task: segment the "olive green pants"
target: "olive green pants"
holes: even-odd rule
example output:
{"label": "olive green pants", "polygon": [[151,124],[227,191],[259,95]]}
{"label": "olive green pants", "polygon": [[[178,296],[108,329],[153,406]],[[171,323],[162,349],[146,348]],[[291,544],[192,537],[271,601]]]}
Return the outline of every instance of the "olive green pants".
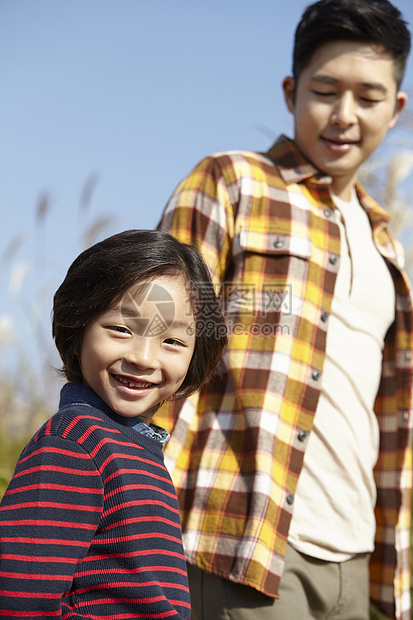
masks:
{"label": "olive green pants", "polygon": [[207,573],[188,564],[188,571],[192,605],[192,620],[369,620],[369,554],[359,555],[345,562],[339,563],[321,561],[299,553],[288,545],[286,557],[286,566],[281,582],[280,599],[273,599],[262,594],[250,587],[235,583]]}

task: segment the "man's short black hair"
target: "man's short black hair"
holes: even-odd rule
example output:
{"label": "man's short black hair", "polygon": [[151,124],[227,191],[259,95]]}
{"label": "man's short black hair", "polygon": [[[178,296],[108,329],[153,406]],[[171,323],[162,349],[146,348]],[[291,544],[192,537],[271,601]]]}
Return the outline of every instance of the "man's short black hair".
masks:
{"label": "man's short black hair", "polygon": [[195,348],[187,374],[176,395],[181,397],[187,396],[201,388],[214,372],[227,342],[227,333],[225,321],[215,294],[208,270],[199,252],[195,247],[182,243],[167,232],[153,230],[129,230],[110,237],[92,246],[80,254],[71,265],[63,282],[54,295],[52,333],[63,364],[62,371],[69,381],[82,382],[83,378],[79,361],[79,353],[85,327],[109,309],[133,285],[148,282],[157,277],[182,275],[185,280],[195,320]]}
{"label": "man's short black hair", "polygon": [[409,31],[400,11],[387,0],[320,0],[306,8],[296,30],[293,58],[293,76],[297,84],[301,72],[310,64],[315,51],[324,43],[341,40],[357,41],[375,46],[390,53],[394,60],[394,75],[398,89],[402,81],[411,44]]}

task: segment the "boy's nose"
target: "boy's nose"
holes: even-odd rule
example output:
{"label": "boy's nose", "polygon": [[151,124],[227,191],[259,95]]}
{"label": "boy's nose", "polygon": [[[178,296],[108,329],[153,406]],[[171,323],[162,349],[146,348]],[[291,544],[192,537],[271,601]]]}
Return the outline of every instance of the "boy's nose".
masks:
{"label": "boy's nose", "polygon": [[134,342],[133,346],[130,347],[125,355],[125,360],[134,365],[144,369],[155,369],[159,367],[159,360],[157,354],[156,339],[151,337],[141,337]]}
{"label": "boy's nose", "polygon": [[333,109],[331,116],[331,121],[334,126],[342,127],[346,127],[355,123],[356,121],[356,103],[353,94],[349,92],[346,92],[339,97],[336,102]]}

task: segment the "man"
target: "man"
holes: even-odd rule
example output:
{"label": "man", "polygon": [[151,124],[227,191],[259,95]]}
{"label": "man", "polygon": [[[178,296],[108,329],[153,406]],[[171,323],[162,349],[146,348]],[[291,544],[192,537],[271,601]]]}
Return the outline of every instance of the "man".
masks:
{"label": "man", "polygon": [[322,0],[307,8],[296,31],[293,72],[283,83],[286,104],[294,117],[294,141],[281,137],[266,154],[235,151],[208,156],[181,182],[166,207],[160,226],[184,241],[199,246],[213,273],[228,321],[230,340],[223,370],[194,401],[158,412],[158,418],[173,433],[166,453],[178,492],[195,620],[291,620],[316,619],[366,620],[369,616],[369,597],[387,617],[410,620],[409,536],[411,491],[411,440],[413,316],[409,285],[401,263],[400,248],[387,229],[389,217],[356,182],[360,167],[381,142],[405,106],[408,96],[399,90],[410,45],[410,34],[398,10],[386,0]]}

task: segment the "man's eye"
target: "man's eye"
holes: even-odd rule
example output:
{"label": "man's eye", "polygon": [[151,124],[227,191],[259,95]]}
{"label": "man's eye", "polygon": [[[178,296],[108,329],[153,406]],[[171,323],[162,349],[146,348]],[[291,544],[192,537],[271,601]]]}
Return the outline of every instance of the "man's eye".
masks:
{"label": "man's eye", "polygon": [[313,94],[318,95],[316,96],[327,97],[333,96],[336,94],[333,92],[323,92],[315,90],[312,90]]}

